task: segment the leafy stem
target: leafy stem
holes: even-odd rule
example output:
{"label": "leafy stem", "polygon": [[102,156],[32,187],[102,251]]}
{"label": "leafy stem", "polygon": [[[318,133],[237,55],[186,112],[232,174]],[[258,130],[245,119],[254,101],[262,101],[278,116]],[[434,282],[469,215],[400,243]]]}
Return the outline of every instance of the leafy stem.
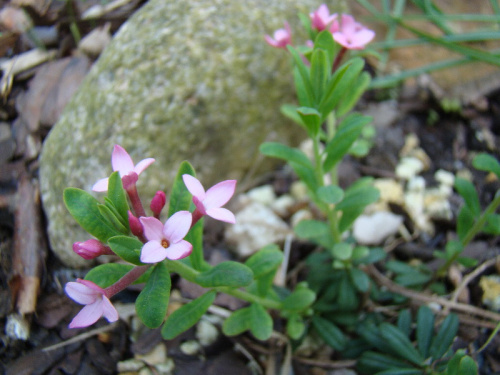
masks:
{"label": "leafy stem", "polygon": [[469,230],[466,235],[462,240],[462,244],[464,247],[468,245],[471,240],[481,231],[490,215],[493,214],[500,205],[500,191],[498,191],[494,199],[488,206],[479,218]]}

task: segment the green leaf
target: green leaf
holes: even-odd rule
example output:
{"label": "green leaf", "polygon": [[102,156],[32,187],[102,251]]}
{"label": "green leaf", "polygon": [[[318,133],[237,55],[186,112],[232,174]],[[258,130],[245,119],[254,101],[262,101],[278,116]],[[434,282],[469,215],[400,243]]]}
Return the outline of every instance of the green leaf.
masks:
{"label": "green leaf", "polygon": [[339,308],[344,311],[350,311],[358,308],[359,300],[356,289],[348,274],[344,273],[340,281],[340,283],[337,300],[339,305]]}
{"label": "green leaf", "polygon": [[157,263],[153,268],[153,270],[144,288],[137,298],[135,305],[137,314],[141,321],[149,328],[156,328],[160,326],[165,318],[168,306],[171,284],[170,276],[166,266],[164,263]]}
{"label": "green leaf", "polygon": [[[293,75],[295,87],[298,99],[299,104],[302,106],[310,106],[314,104],[313,101],[314,100],[313,96],[309,97],[309,94],[306,85],[298,67],[293,68]],[[307,128],[304,123],[305,130],[307,131]]]}
{"label": "green leaf", "polygon": [[344,195],[344,193],[343,189],[338,186],[334,185],[329,185],[327,186],[323,186],[319,188],[316,192],[317,197],[323,202],[327,204],[335,204],[339,202],[343,199]]}
{"label": "green leaf", "polygon": [[98,266],[92,269],[86,274],[85,279],[93,282],[103,288],[106,288],[115,283],[131,270],[132,270],[133,266],[129,265],[113,263],[106,263]]}
{"label": "green leaf", "polygon": [[335,56],[335,43],[333,38],[332,33],[327,30],[325,30],[319,33],[318,33],[315,39],[314,44],[314,49],[323,49],[326,54],[327,60],[326,64],[329,71],[333,65],[334,60]]}
{"label": "green leaf", "polygon": [[233,336],[241,334],[245,331],[250,329],[250,325],[252,317],[252,313],[249,306],[238,310],[232,313],[224,322],[222,328],[224,334],[228,336]]}
{"label": "green leaf", "polygon": [[360,269],[356,268],[352,268],[349,270],[349,274],[351,278],[351,281],[358,291],[363,293],[368,291],[370,284],[370,279],[366,273]]}
{"label": "green leaf", "polygon": [[268,340],[271,336],[273,328],[273,321],[269,313],[265,310],[263,306],[259,304],[253,303],[250,307],[251,316],[250,327],[250,331],[254,336],[256,338],[263,341]]}
{"label": "green leaf", "polygon": [[340,242],[340,243],[335,244],[331,250],[332,256],[336,259],[341,261],[345,261],[351,259],[353,251],[353,244],[348,243],[344,242]]}
{"label": "green leaf", "polygon": [[98,209],[102,217],[106,219],[109,223],[113,223],[112,224],[116,230],[123,234],[128,234],[129,231],[128,226],[124,226],[121,222],[119,217],[112,211],[116,211],[111,209],[106,205],[102,204],[98,204]]}
{"label": "green leaf", "polygon": [[307,131],[307,127],[306,127],[297,111],[298,106],[289,104],[285,104],[280,107],[280,109],[281,113],[285,116],[293,121],[299,125],[305,130]]}
{"label": "green leaf", "polygon": [[64,202],[68,210],[78,224],[86,231],[105,244],[109,238],[115,236],[123,234],[115,229],[110,222],[103,217],[100,212],[98,206],[100,203],[92,196],[83,190],[75,188],[65,188],[63,196]]}
{"label": "green leaf", "polygon": [[406,335],[401,330],[394,326],[388,323],[383,322],[380,326],[380,332],[382,336],[387,342],[393,351],[395,352],[403,358],[417,365],[422,365],[424,359],[419,352],[415,349],[410,341]]}
{"label": "green leaf", "polygon": [[[405,362],[392,356],[371,351],[367,351],[362,354],[361,358],[357,362],[356,366],[362,373],[369,374],[379,374],[383,371],[389,370],[392,371],[394,370],[399,371],[407,370],[418,371],[414,374],[422,374],[421,370],[417,370],[411,367]],[[394,373],[398,375],[398,372]]]}
{"label": "green leaf", "polygon": [[311,63],[310,76],[315,96],[315,103],[319,103],[321,101],[327,81],[329,77],[332,64],[329,65],[327,54],[325,51],[315,46],[312,56]]}
{"label": "green leaf", "polygon": [[478,260],[470,257],[458,257],[456,260],[459,264],[467,268],[475,267],[478,263]]}
{"label": "green leaf", "polygon": [[329,321],[325,319],[315,315],[312,319],[313,326],[320,337],[324,340],[326,344],[335,349],[340,351],[343,350],[346,344],[347,340],[342,332],[336,325]]}
{"label": "green leaf", "polygon": [[288,162],[294,162],[312,170],[314,169],[311,162],[307,156],[301,151],[276,142],[266,142],[260,145],[260,152],[266,156],[278,158],[284,160]]}
{"label": "green leaf", "polygon": [[299,314],[291,314],[287,320],[286,331],[289,337],[293,339],[293,340],[297,340],[302,336],[305,331],[305,324],[302,318]]}
{"label": "green leaf", "polygon": [[357,259],[355,257],[356,249],[355,247],[353,254],[353,259],[355,264],[368,264],[375,263],[386,258],[387,254],[382,248],[374,248],[370,249],[368,254],[365,258]]}
{"label": "green leaf", "polygon": [[321,115],[316,109],[309,107],[302,106],[297,109],[299,115],[306,126],[308,130],[308,132],[311,137],[315,137],[319,132],[321,124]]}
{"label": "green leaf", "polygon": [[307,168],[299,164],[291,162],[290,165],[301,181],[305,183],[308,188],[311,192],[315,192],[319,186],[316,178],[315,171],[309,168]]}
{"label": "green leaf", "polygon": [[229,287],[233,288],[246,286],[250,285],[254,277],[252,270],[248,267],[240,263],[232,261],[227,261],[218,264],[212,268],[197,275],[194,282],[200,285],[200,286],[208,288],[221,287]]}
{"label": "green leaf", "polygon": [[411,328],[412,318],[410,309],[405,309],[401,311],[400,312],[398,317],[397,326],[405,335],[409,337],[411,333]]}
{"label": "green leaf", "polygon": [[292,55],[293,59],[294,59],[295,65],[302,80],[303,89],[308,100],[309,106],[314,102],[314,92],[311,81],[310,82],[308,69],[304,63],[301,56],[294,47],[288,45],[287,48]]}
{"label": "green leaf", "polygon": [[186,161],[183,161],[180,166],[177,173],[173,183],[169,201],[169,205],[168,216],[172,216],[176,212],[184,210],[189,210],[191,203],[192,197],[186,187],[182,178],[182,174],[187,174],[195,177],[195,173],[194,169],[190,163]]}
{"label": "green leaf", "polygon": [[413,368],[397,368],[393,369],[389,369],[384,371],[378,372],[377,371],[377,375],[421,375],[423,374],[422,370]]}
{"label": "green leaf", "polygon": [[261,249],[245,261],[245,265],[251,269],[253,273],[255,280],[263,276],[276,269],[280,265],[283,260],[283,253],[277,245],[271,244]]}
{"label": "green leaf", "polygon": [[282,309],[297,312],[302,311],[309,307],[316,299],[316,295],[311,289],[304,287],[296,287],[298,288],[291,293],[288,297],[283,300],[282,305]]}
{"label": "green leaf", "polygon": [[197,323],[213,303],[216,296],[216,291],[210,291],[174,311],[167,319],[161,330],[162,336],[165,340],[170,340],[182,333],[186,331]]}
{"label": "green leaf", "polygon": [[500,235],[500,215],[498,214],[491,214],[487,216],[487,221],[483,229],[481,230],[485,233],[490,234],[495,236]]}
{"label": "green leaf", "polygon": [[452,358],[448,361],[446,369],[446,375],[458,375],[459,367],[461,359],[465,356],[465,351],[464,349],[460,349],[455,352],[455,353]]}
{"label": "green leaf", "polygon": [[369,86],[371,81],[370,73],[364,72],[357,78],[352,90],[349,91],[349,95],[346,95],[341,101],[337,108],[337,116],[341,117],[348,113],[356,104],[360,98]]}
{"label": "green leaf", "polygon": [[194,269],[198,271],[201,271],[208,267],[204,260],[203,247],[203,234],[204,218],[201,218],[190,230],[184,239],[193,245],[192,253],[189,258]]}
{"label": "green leaf", "polygon": [[480,204],[478,195],[474,186],[471,182],[460,177],[456,177],[454,185],[455,188],[464,200],[466,205],[473,215],[474,217],[478,217],[481,212]]}
{"label": "green leaf", "polygon": [[380,198],[380,193],[378,189],[372,186],[367,186],[365,187],[354,191],[348,190],[346,191],[344,199],[336,205],[336,209],[344,211],[359,208],[363,208],[367,206],[372,203],[374,203]]}
{"label": "green leaf", "polygon": [[418,311],[417,316],[416,338],[417,342],[417,347],[421,354],[426,360],[430,355],[430,349],[432,338],[434,334],[434,315],[429,307],[425,306],[421,306]]}
{"label": "green leaf", "polygon": [[464,356],[460,361],[458,373],[458,375],[477,375],[478,373],[478,367],[476,363],[472,358],[468,356]]}
{"label": "green leaf", "polygon": [[123,188],[122,181],[118,171],[111,173],[109,178],[108,183],[107,197],[114,207],[119,215],[120,220],[126,227],[128,232],[129,228],[128,219],[128,215],[129,207],[125,190]]}
{"label": "green leaf", "polygon": [[449,314],[442,323],[437,334],[434,336],[429,352],[434,360],[440,359],[450,348],[456,335],[458,330],[459,322],[458,318],[456,314]]}
{"label": "green leaf", "polygon": [[127,236],[116,236],[108,239],[108,244],[115,254],[119,256],[122,259],[130,263],[137,265],[144,265],[140,260],[140,254],[143,246],[142,242],[135,238]]}
{"label": "green leaf", "polygon": [[490,155],[486,153],[480,153],[473,159],[472,164],[476,169],[494,173],[500,180],[500,164],[497,159]]}
{"label": "green leaf", "polygon": [[327,156],[323,164],[325,170],[329,171],[332,168],[346,155],[352,145],[360,136],[364,127],[371,122],[371,117],[365,116],[355,113],[348,115],[340,124],[332,140],[327,144],[325,151]]}
{"label": "green leaf", "polygon": [[468,207],[468,206],[464,205],[460,210],[457,219],[457,232],[458,238],[462,241],[467,235],[469,230],[474,224],[476,218]]}
{"label": "green leaf", "polygon": [[313,241],[317,243],[326,248],[332,247],[334,242],[328,227],[328,224],[325,222],[314,220],[302,220],[294,227],[294,231],[299,238],[306,239]]}

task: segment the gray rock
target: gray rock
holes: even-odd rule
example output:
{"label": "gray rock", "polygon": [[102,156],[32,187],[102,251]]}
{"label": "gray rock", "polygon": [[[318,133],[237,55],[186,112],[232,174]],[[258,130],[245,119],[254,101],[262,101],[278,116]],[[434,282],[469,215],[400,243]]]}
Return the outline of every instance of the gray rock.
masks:
{"label": "gray rock", "polygon": [[[301,29],[297,15],[300,11],[306,14],[318,7],[317,1],[259,0],[247,1],[219,0],[200,0],[178,1],[151,0],[123,25],[86,78],[46,140],[41,159],[41,189],[52,249],[66,265],[76,267],[90,264],[71,253],[71,243],[88,238],[67,213],[62,200],[63,189],[68,186],[78,187],[89,191],[94,182],[111,173],[110,156],[114,144],[122,144],[136,162],[148,156],[158,159],[141,177],[139,187],[146,203],[158,189],[168,189],[181,160],[188,160],[194,165],[201,180],[206,187],[219,180],[242,177],[258,155],[258,145],[265,140],[279,140],[289,144],[304,136],[279,113],[280,105],[294,101],[290,70],[290,57],[283,51],[273,49],[264,42],[264,34],[271,34],[287,20],[295,32]],[[304,36],[294,34],[294,42],[305,42]]]}

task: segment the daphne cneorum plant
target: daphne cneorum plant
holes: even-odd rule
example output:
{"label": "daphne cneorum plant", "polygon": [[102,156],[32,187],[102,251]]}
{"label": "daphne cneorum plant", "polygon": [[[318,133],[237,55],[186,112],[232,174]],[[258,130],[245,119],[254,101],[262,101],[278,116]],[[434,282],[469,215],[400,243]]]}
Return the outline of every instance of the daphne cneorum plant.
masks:
{"label": "daphne cneorum plant", "polygon": [[[225,335],[235,335],[248,331],[259,340],[269,340],[273,331],[272,310],[286,321],[286,334],[298,343],[307,333],[314,333],[347,358],[359,358],[360,372],[382,374],[437,373],[448,366],[450,374],[474,374],[459,371],[462,362],[473,360],[462,352],[454,355],[450,349],[456,330],[442,328],[435,334],[434,315],[427,309],[418,311],[415,345],[407,313],[401,316],[397,327],[381,321],[380,315],[361,311],[363,299],[373,296],[375,285],[363,266],[385,259],[384,249],[357,245],[349,235],[352,224],[368,205],[378,200],[380,192],[372,186],[372,177],[362,178],[345,189],[338,186],[337,166],[347,154],[364,155],[369,151],[370,117],[354,112],[353,108],[370,83],[370,75],[363,71],[364,61],[358,56],[375,35],[349,15],[330,14],[326,5],[321,5],[317,10],[301,18],[311,39],[303,46],[292,46],[292,31],[289,25],[266,37],[267,43],[289,53],[294,63],[293,74],[299,105],[283,105],[282,112],[302,128],[313,144],[314,154],[312,160],[301,150],[277,143],[263,143],[260,148],[262,154],[286,160],[306,186],[311,199],[325,219],[301,221],[295,228],[296,236],[317,243],[324,250],[308,258],[309,276],[292,290],[274,287],[273,281],[284,255],[276,245],[266,246],[244,262],[227,261],[211,267],[204,259],[202,234],[205,220],[219,220],[230,224],[236,222],[233,213],[223,207],[235,193],[236,180],[223,181],[206,190],[195,176],[194,168],[186,161],[181,164],[170,191],[168,205],[166,194],[160,191],[151,199],[148,211],[143,206],[136,183],[154,159],[148,158],[136,164],[120,145],[114,147],[111,159],[113,174],[95,183],[93,190],[107,195],[100,201],[81,189],[66,188],[63,201],[73,217],[93,238],[73,244],[74,251],[85,259],[114,254],[125,262],[102,264],[89,271],[84,278],[67,284],[65,290],[72,299],[84,306],[70,324],[71,328],[88,327],[104,316],[109,322],[120,319],[111,298],[131,284],[145,284],[135,303],[138,316],[148,328],[160,328],[164,339],[172,339],[198,322],[214,301],[217,293],[226,293],[247,302],[246,306],[233,312],[222,324]],[[173,273],[206,289],[206,293],[167,315]],[[378,354],[380,335],[391,349],[390,357]],[[456,317],[451,315],[442,325],[458,323]]]}

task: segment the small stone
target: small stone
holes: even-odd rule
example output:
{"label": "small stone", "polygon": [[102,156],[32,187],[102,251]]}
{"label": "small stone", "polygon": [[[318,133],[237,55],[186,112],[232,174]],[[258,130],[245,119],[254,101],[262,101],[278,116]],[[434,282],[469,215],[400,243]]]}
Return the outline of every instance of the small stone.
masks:
{"label": "small stone", "polygon": [[305,209],[302,209],[293,214],[290,220],[290,224],[293,229],[300,221],[313,219],[313,215],[312,214],[309,210]]}
{"label": "small stone", "polygon": [[377,103],[370,104],[367,109],[363,111],[363,115],[369,116],[373,118],[372,122],[374,126],[378,129],[388,129],[397,120],[401,113],[398,107],[397,101],[393,100],[389,100]]}
{"label": "small stone", "polygon": [[172,358],[167,358],[167,361],[163,363],[156,365],[155,368],[157,371],[158,375],[170,375],[174,373],[175,368],[175,364]]}
{"label": "small stone", "polygon": [[274,201],[276,198],[276,196],[273,189],[271,185],[264,185],[259,187],[258,187],[251,190],[246,193],[248,194],[246,194],[252,201],[261,203],[267,205],[271,205]]}
{"label": "small stone", "polygon": [[202,346],[208,346],[212,344],[216,341],[219,336],[219,332],[216,326],[210,322],[202,318],[196,327],[196,337]]}
{"label": "small stone", "polygon": [[339,370],[335,370],[328,372],[328,375],[357,375],[357,372],[353,371],[355,370],[347,369],[337,369]]}
{"label": "small stone", "polygon": [[279,197],[275,200],[272,202],[270,206],[272,210],[280,216],[280,217],[285,218],[289,217],[291,210],[293,207],[295,203],[295,202],[294,198],[290,195],[286,194]]}
{"label": "small stone", "polygon": [[199,342],[195,340],[189,340],[184,342],[180,345],[180,349],[184,354],[193,356],[201,352],[201,346]]}
{"label": "small stone", "polygon": [[143,355],[141,354],[137,354],[136,353],[135,358],[143,361],[150,365],[155,365],[163,363],[167,360],[167,352],[166,348],[164,344],[159,344],[152,350],[150,352]]}
{"label": "small stone", "polygon": [[393,203],[397,204],[402,205],[404,201],[404,195],[403,188],[400,182],[393,179],[384,178],[374,180],[374,185],[380,192],[380,200],[383,202]]}
{"label": "small stone", "polygon": [[419,147],[420,142],[418,138],[415,134],[411,133],[405,137],[405,143],[403,147],[400,151],[400,156],[404,157],[412,155],[410,154]]}
{"label": "small stone", "polygon": [[353,227],[353,236],[359,244],[368,245],[377,245],[383,242],[388,237],[397,233],[399,227],[403,221],[403,217],[389,212],[378,212],[372,215],[362,215],[355,220]]}
{"label": "small stone", "polygon": [[96,57],[100,55],[103,50],[107,47],[111,40],[110,29],[111,25],[108,21],[104,26],[98,27],[94,29],[82,39],[78,45],[78,49],[91,57]]}
{"label": "small stone", "polygon": [[9,337],[16,340],[28,340],[30,335],[30,325],[26,318],[20,315],[16,314],[11,314],[7,317],[7,321],[5,325],[5,332],[7,335]]}
{"label": "small stone", "polygon": [[424,165],[422,161],[415,157],[403,157],[400,161],[396,168],[395,172],[398,177],[403,179],[408,180],[414,177],[424,170]]}
{"label": "small stone", "polygon": [[136,372],[138,371],[145,366],[143,361],[136,359],[132,358],[127,360],[123,361],[117,363],[117,370],[119,373],[128,372]]}
{"label": "small stone", "polygon": [[424,194],[424,209],[426,214],[432,219],[451,220],[453,216],[450,203],[447,199],[447,195],[443,195],[448,191],[442,191],[444,190],[437,188],[439,189],[431,189],[427,190]]}
{"label": "small stone", "polygon": [[236,213],[236,224],[229,226],[226,232],[226,239],[228,243],[234,246],[234,249],[238,256],[243,258],[251,255],[266,245],[283,241],[288,233],[292,233],[287,224],[272,211],[269,207],[257,202],[252,202],[240,211]]}
{"label": "small stone", "polygon": [[291,184],[290,193],[292,197],[298,201],[301,201],[308,200],[308,192],[307,187],[304,182],[300,181],[297,181]]}
{"label": "small stone", "polygon": [[491,310],[500,311],[500,277],[496,275],[491,275],[489,276],[485,276],[481,277],[480,281],[480,285],[483,291],[482,301],[484,305],[490,308]]}
{"label": "small stone", "polygon": [[437,181],[441,184],[443,185],[452,187],[454,185],[455,177],[453,173],[440,169],[435,172],[434,176],[436,180]]}

